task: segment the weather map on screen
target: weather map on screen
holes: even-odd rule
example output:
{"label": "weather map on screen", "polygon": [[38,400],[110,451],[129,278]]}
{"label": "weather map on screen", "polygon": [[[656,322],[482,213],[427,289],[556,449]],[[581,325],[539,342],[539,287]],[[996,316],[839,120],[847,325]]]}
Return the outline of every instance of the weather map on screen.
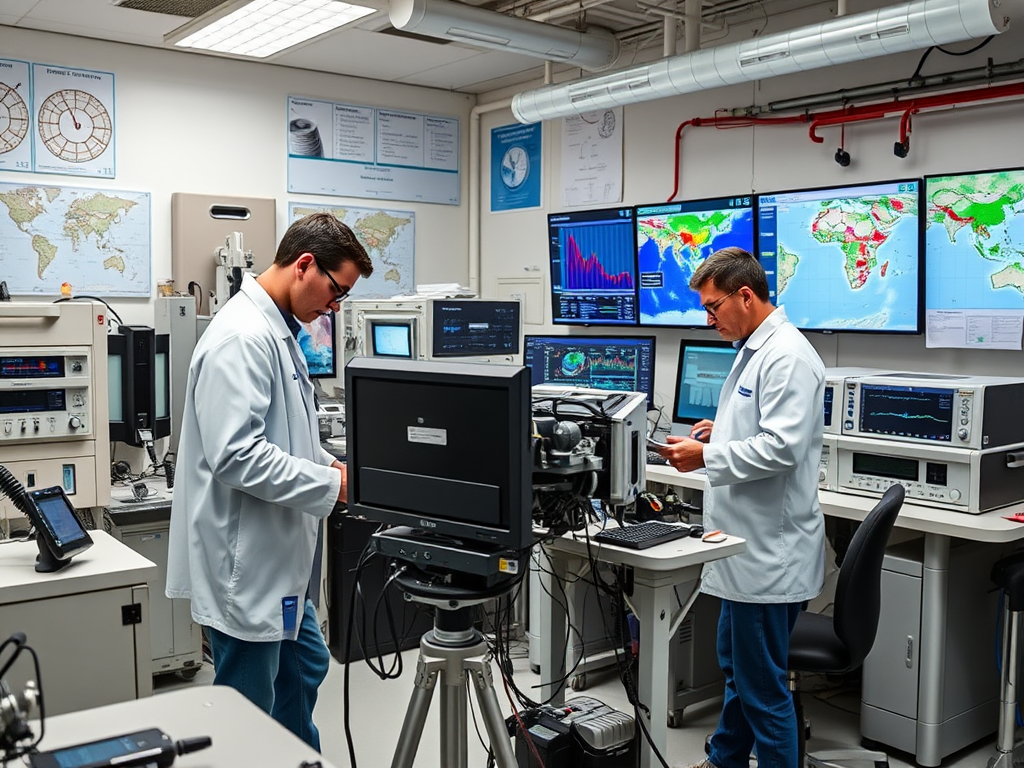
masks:
{"label": "weather map on screen", "polygon": [[926,228],[925,232],[926,272],[926,308],[930,310],[1024,310],[1024,168],[946,176],[925,177]]}
{"label": "weather map on screen", "polygon": [[299,322],[301,327],[297,340],[306,360],[310,377],[315,378],[332,378],[336,376],[336,360],[334,342],[335,330],[334,313],[328,313],[320,316],[310,323]]}
{"label": "weather map on screen", "polygon": [[758,198],[758,249],[763,264],[774,260],[774,270],[769,270],[769,286],[793,323],[800,329],[918,333],[920,329],[920,243],[919,211],[920,180],[903,180],[881,183],[765,194]]}
{"label": "weather map on screen", "polygon": [[698,294],[689,288],[689,280],[702,261],[722,247],[739,247],[754,253],[754,212],[752,196],[722,198],[636,207],[640,325],[705,326],[707,319]]}

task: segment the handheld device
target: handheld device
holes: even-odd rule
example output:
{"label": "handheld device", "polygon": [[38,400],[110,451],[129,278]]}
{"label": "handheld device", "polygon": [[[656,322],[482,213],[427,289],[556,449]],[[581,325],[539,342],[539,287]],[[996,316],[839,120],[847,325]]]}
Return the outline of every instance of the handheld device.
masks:
{"label": "handheld device", "polygon": [[36,572],[51,572],[65,567],[74,555],[82,552],[92,546],[92,540],[76,513],[74,508],[61,487],[55,486],[29,492],[6,467],[0,466],[0,494],[7,496],[30,520],[36,531],[39,553],[35,567]]}
{"label": "handheld device", "polygon": [[170,737],[159,729],[153,728],[63,748],[29,755],[30,768],[108,768],[112,766],[127,768],[134,766],[155,766],[159,768],[167,768],[172,765],[176,756],[206,748],[212,744],[212,740],[208,737],[172,741]]}

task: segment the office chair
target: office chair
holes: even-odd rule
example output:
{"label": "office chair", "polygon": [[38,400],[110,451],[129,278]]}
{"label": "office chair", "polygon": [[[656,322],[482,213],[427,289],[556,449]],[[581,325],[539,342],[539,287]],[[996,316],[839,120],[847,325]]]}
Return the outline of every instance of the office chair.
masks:
{"label": "office chair", "polygon": [[[797,680],[800,672],[838,674],[853,671],[863,663],[874,642],[880,615],[880,589],[881,571],[886,544],[904,499],[904,487],[897,484],[889,488],[857,529],[839,573],[832,617],[806,612],[800,613],[791,636],[788,664],[799,732],[799,766],[804,766],[806,728]],[[861,749],[835,749],[806,755],[806,763],[813,768],[833,765],[838,762],[874,762],[876,768],[888,768],[888,759],[885,753]]]}

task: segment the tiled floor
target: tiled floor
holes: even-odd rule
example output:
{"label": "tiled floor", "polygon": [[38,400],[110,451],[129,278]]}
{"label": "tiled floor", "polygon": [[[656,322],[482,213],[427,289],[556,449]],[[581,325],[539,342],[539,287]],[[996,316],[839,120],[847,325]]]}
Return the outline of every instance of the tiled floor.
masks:
{"label": "tiled floor", "polygon": [[[357,764],[363,768],[380,768],[390,765],[401,730],[413,683],[417,650],[403,653],[404,672],[398,680],[379,680],[363,662],[352,663],[350,670],[351,727]],[[806,714],[812,723],[811,750],[832,747],[856,746],[859,742],[858,708],[859,694],[855,689],[830,688],[821,680],[810,680],[811,688],[827,688],[804,695]],[[338,768],[351,767],[343,724],[344,667],[332,661],[330,672],[321,689],[315,716],[321,734],[323,755]],[[692,707],[686,712],[682,727],[668,730],[667,760],[670,766],[696,764],[704,757],[703,745],[706,734],[712,731],[717,721],[719,699]],[[438,713],[439,697],[436,691],[415,761],[416,768],[438,768],[440,739]],[[593,696],[620,710],[626,710],[628,705],[622,686],[610,672],[588,674],[589,687],[582,695]],[[945,759],[941,768],[985,768],[994,748],[994,736]],[[536,685],[540,679],[530,671],[524,643],[516,653],[515,678],[520,687]],[[476,734],[471,717],[469,725],[469,766],[485,768],[486,752]],[[213,672],[206,666],[192,683],[161,681],[157,692],[181,685],[210,684]],[[892,752],[889,764],[895,768],[913,766],[913,756]],[[504,710],[511,713],[511,706],[496,676],[497,694]],[[476,711],[480,733],[484,729]]]}

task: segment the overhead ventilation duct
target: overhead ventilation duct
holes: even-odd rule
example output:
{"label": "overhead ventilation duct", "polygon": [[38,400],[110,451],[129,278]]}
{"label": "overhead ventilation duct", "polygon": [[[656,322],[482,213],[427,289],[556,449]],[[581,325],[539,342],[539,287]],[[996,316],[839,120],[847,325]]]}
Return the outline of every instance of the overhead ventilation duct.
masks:
{"label": "overhead ventilation duct", "polygon": [[619,52],[619,41],[611,32],[600,28],[592,28],[586,32],[510,16],[449,0],[390,0],[390,21],[396,29],[486,48],[510,52],[568,64],[593,71],[606,69],[614,64]]}
{"label": "overhead ventilation duct", "polygon": [[521,92],[512,99],[512,110],[517,120],[526,123],[585,113],[594,110],[673,96],[896,53],[1001,33],[1007,29],[1010,20],[999,7],[1000,0],[915,0],[910,3],[834,19],[824,23],[738,43],[701,50],[595,78]]}

